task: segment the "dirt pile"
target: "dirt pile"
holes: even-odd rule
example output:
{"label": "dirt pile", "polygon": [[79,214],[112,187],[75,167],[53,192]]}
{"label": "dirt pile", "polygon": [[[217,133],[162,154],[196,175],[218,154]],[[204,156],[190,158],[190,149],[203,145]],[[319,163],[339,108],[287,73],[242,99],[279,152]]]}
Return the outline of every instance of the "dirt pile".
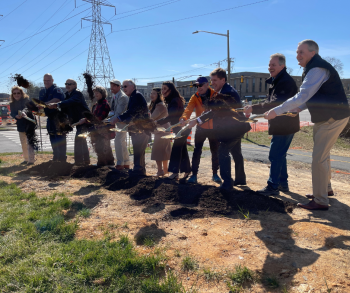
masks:
{"label": "dirt pile", "polygon": [[37,176],[53,178],[53,177],[62,176],[69,176],[73,167],[73,165],[69,163],[63,162],[58,162],[48,161],[50,162],[45,162],[38,165],[36,165],[30,168],[19,173],[19,175],[24,174],[28,174]]}
{"label": "dirt pile", "polygon": [[73,178],[82,179],[87,179],[91,182],[93,182],[102,184],[105,182],[107,174],[111,172],[111,170],[107,167],[106,166],[102,167],[98,167],[93,165],[88,165],[90,166],[80,167],[74,167],[71,172],[70,176]]}
{"label": "dirt pile", "polygon": [[135,200],[137,205],[145,205],[146,207],[144,212],[151,213],[155,210],[164,209],[164,204],[187,204],[194,205],[196,209],[182,208],[171,212],[166,217],[169,221],[173,218],[192,218],[217,215],[228,215],[239,212],[244,213],[257,213],[261,211],[266,211],[282,213],[291,213],[296,206],[292,203],[261,195],[251,190],[238,190],[236,189],[231,192],[222,192],[219,188],[212,186],[195,184],[193,185],[183,184],[166,179],[160,179],[152,177],[129,177],[128,174],[120,172],[111,172],[107,174],[105,184],[106,188],[113,191],[123,190]]}

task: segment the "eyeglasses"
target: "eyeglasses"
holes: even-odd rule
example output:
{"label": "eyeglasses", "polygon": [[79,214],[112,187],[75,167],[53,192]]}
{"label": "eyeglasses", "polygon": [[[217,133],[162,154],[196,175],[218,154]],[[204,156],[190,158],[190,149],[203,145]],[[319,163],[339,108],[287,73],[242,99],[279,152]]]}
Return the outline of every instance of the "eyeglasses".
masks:
{"label": "eyeglasses", "polygon": [[68,86],[73,85],[75,84],[73,83],[65,83],[66,87],[68,84]]}
{"label": "eyeglasses", "polygon": [[125,85],[123,86],[121,87],[123,88],[127,88],[129,86]]}

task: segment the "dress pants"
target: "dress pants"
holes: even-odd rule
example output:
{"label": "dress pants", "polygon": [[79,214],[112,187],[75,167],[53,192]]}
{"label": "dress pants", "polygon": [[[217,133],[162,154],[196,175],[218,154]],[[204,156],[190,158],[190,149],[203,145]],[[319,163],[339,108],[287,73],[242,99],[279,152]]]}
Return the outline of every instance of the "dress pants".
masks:
{"label": "dress pants", "polygon": [[[191,167],[188,153],[187,148],[187,138],[190,133],[191,129],[189,129],[182,133],[182,137],[174,140],[171,153],[168,171],[174,173],[190,173],[191,171]],[[182,128],[175,128],[174,127],[173,132],[177,134],[180,130]]]}
{"label": "dress pants", "polygon": [[246,177],[244,169],[244,162],[241,150],[241,137],[237,138],[224,142],[220,142],[219,149],[219,156],[220,174],[225,186],[232,186],[231,167],[231,159],[229,154],[231,153],[233,159],[235,163],[235,182],[246,183]]}
{"label": "dress pants", "polygon": [[140,171],[146,174],[145,161],[145,152],[148,143],[149,137],[147,134],[143,133],[130,133],[131,139],[132,139],[134,158],[134,165],[133,170],[136,171]]}
{"label": "dress pants", "polygon": [[345,127],[349,120],[349,117],[339,120],[335,120],[331,118],[327,121],[323,122],[315,123],[313,130],[313,135],[314,145],[312,157],[312,181],[314,201],[321,205],[329,205],[328,192],[328,188],[330,184],[331,171],[330,158],[330,151],[342,131]]}
{"label": "dress pants", "polygon": [[219,143],[216,138],[213,129],[205,129],[198,126],[197,127],[194,140],[195,144],[192,160],[192,171],[193,175],[197,175],[199,173],[198,172],[203,145],[206,139],[208,138],[211,152],[212,156],[212,166],[213,174],[217,174],[219,167],[218,151]]}
{"label": "dress pants", "polygon": [[55,161],[66,162],[66,151],[67,147],[66,142],[66,135],[49,134],[49,136],[51,144],[53,151],[53,160]]}
{"label": "dress pants", "polygon": [[86,138],[82,137],[78,137],[78,135],[85,132],[87,127],[77,126],[77,130],[75,138],[74,149],[74,154],[75,164],[90,164],[89,150],[88,147]]}
{"label": "dress pants", "polygon": [[116,165],[122,165],[120,166],[126,165],[130,165],[128,149],[127,148],[127,143],[126,138],[127,140],[127,133],[125,132],[116,132],[115,141],[114,139],[115,146],[115,150],[117,162]]}
{"label": "dress pants", "polygon": [[19,135],[23,153],[24,160],[30,163],[34,163],[35,157],[35,153],[33,148],[29,143],[25,132],[19,132]]}
{"label": "dress pants", "polygon": [[286,158],[287,152],[294,136],[294,134],[287,135],[273,135],[271,141],[269,156],[269,159],[271,163],[270,174],[267,184],[274,189],[278,189],[279,185],[286,187],[288,186],[287,162]]}

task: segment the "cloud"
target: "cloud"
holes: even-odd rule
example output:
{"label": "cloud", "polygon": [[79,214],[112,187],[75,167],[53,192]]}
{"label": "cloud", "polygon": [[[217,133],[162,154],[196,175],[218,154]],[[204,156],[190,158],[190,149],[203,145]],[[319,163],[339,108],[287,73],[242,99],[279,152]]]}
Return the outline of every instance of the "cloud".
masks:
{"label": "cloud", "polygon": [[197,64],[192,64],[191,67],[198,68],[207,68],[212,69],[218,67],[214,65]]}

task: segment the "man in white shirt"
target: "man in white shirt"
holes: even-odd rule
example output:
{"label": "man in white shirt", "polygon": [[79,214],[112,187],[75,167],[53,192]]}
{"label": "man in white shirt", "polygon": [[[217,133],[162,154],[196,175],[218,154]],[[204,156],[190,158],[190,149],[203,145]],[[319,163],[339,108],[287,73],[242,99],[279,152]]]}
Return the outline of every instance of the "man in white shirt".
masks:
{"label": "man in white shirt", "polygon": [[328,196],[334,195],[330,185],[331,172],[330,159],[330,151],[337,139],[349,120],[350,110],[348,102],[338,73],[331,64],[320,57],[318,44],[312,40],[305,40],[299,43],[297,50],[297,59],[300,66],[304,67],[304,71],[302,76],[303,82],[298,93],[293,97],[289,99],[281,105],[272,109],[265,113],[265,118],[269,120],[287,111],[299,112],[307,108],[309,109],[311,115],[311,119],[314,124],[313,135],[314,142],[312,166],[312,176],[313,194],[306,196],[312,200],[307,204],[298,204],[300,207],[311,210],[328,210],[329,206],[329,201]]}
{"label": "man in white shirt", "polygon": [[[125,112],[127,108],[129,100],[128,96],[121,90],[121,83],[118,79],[114,79],[110,81],[111,91],[113,95],[111,101],[111,109],[114,115],[110,119],[111,124],[117,124],[118,128],[122,128],[126,126],[121,123],[118,124],[118,116]],[[127,142],[126,140],[127,136],[127,132],[116,132],[115,143],[115,148],[117,163],[115,167],[118,171],[119,170],[129,169],[130,162],[129,161],[129,154],[127,148]]]}

